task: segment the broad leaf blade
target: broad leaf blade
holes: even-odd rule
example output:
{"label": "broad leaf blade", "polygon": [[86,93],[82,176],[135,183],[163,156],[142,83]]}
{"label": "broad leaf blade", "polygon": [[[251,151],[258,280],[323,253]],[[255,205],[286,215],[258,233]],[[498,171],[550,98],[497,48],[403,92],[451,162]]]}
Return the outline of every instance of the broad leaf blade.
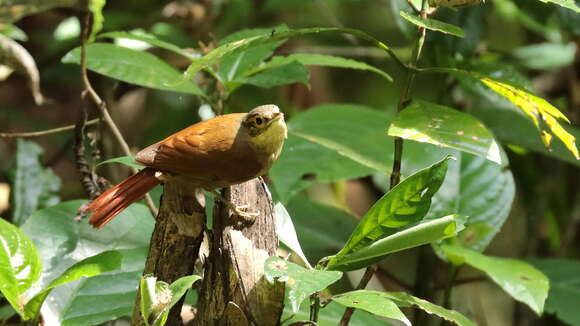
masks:
{"label": "broad leaf blade", "polygon": [[120,252],[116,251],[107,251],[100,254],[90,257],[79,262],[69,268],[62,274],[50,282],[47,287],[37,294],[28,302],[24,308],[25,316],[26,319],[32,319],[38,317],[41,307],[44,301],[53,288],[74,281],[83,277],[91,277],[99,274],[117,269],[121,267],[122,256]]}
{"label": "broad leaf blade", "polygon": [[333,297],[332,300],[345,306],[364,310],[379,316],[385,317],[391,319],[397,320],[406,325],[411,326],[411,323],[402,312],[394,301],[386,296],[379,294],[383,292],[375,291],[352,291]]}
{"label": "broad leaf blade", "polygon": [[[203,93],[194,83],[189,80],[184,80],[182,74],[171,66],[157,57],[147,52],[137,51],[124,47],[111,44],[101,43],[94,43],[87,46],[87,56],[86,61],[88,69],[112,78],[141,86],[170,91],[186,93],[196,95],[203,95]],[[80,63],[80,48],[76,48],[65,55],[62,59],[62,63]]]}
{"label": "broad leaf blade", "polygon": [[[434,314],[448,321],[461,326],[475,326],[477,325],[461,314],[453,310],[449,310],[431,303],[427,301],[407,294],[402,292],[388,292],[365,290],[358,290],[349,292],[333,297],[333,300],[340,303],[344,303],[369,311],[378,309],[377,305],[381,304],[381,302],[393,302],[400,307],[415,306],[431,314]],[[353,304],[352,301],[359,302],[358,304]]]}
{"label": "broad leaf blade", "polygon": [[196,57],[194,54],[190,53],[171,43],[158,39],[155,35],[146,33],[141,31],[137,32],[138,31],[125,32],[127,31],[115,31],[104,33],[99,35],[98,38],[102,38],[125,39],[134,40],[148,43],[149,44],[167,50],[185,57],[189,59],[195,59]]}
{"label": "broad leaf blade", "polygon": [[369,266],[375,263],[389,254],[447,238],[455,236],[462,226],[457,220],[457,216],[448,216],[425,222],[396,233],[374,242],[367,246],[348,254],[331,258],[327,266],[329,270],[351,271]]}
{"label": "broad leaf blade", "polygon": [[278,202],[274,206],[275,221],[276,227],[276,232],[278,236],[280,241],[300,257],[306,266],[312,268],[306,257],[301,247],[291,218],[288,212],[282,203]]}
{"label": "broad leaf blade", "polygon": [[486,256],[478,252],[462,248],[456,246],[444,245],[441,248],[452,262],[459,265],[465,263],[484,272],[497,284],[515,299],[524,303],[540,316],[543,311],[544,304],[548,294],[549,286],[549,280],[543,273],[526,262],[518,260]]}
{"label": "broad leaf blade", "polygon": [[251,76],[235,80],[237,82],[245,84],[248,84],[264,88],[268,88],[278,86],[294,83],[301,83],[308,87],[309,87],[309,72],[301,63],[294,61],[286,64],[277,66],[260,72]]}
{"label": "broad leaf blade", "polygon": [[576,13],[580,13],[580,7],[576,4],[575,0],[539,0],[545,3],[553,3],[563,7],[567,8],[576,12]]}
{"label": "broad leaf blade", "polygon": [[300,266],[286,261],[278,257],[270,257],[265,261],[264,270],[264,275],[270,282],[277,281],[285,282],[287,287],[286,295],[291,304],[293,312],[297,312],[302,301],[314,293],[322,290],[340,279],[342,275],[342,272],[333,271],[311,270],[306,269]]}
{"label": "broad leaf blade", "polygon": [[0,218],[0,290],[4,296],[15,310],[23,315],[25,300],[23,294],[40,278],[42,267],[41,262],[36,249],[29,237],[27,236],[15,226]]}
{"label": "broad leaf blade", "polygon": [[447,107],[424,101],[414,100],[409,106],[399,113],[390,126],[388,132],[389,136],[397,136],[406,139],[454,148],[486,158],[493,162],[501,164],[501,158],[499,146],[491,133],[479,120],[472,116]]}
{"label": "broad leaf blade", "polygon": [[18,139],[15,166],[12,176],[13,189],[12,194],[13,220],[15,224],[20,225],[26,221],[32,213],[41,208],[53,205],[59,202],[58,192],[62,181],[48,168],[44,168],[41,164],[41,156],[43,152],[42,148],[33,142]]}
{"label": "broad leaf blade", "polygon": [[401,182],[388,192],[372,206],[362,219],[344,247],[332,260],[337,260],[342,256],[355,252],[382,238],[394,233],[392,229],[402,227],[420,221],[427,213],[431,204],[431,199],[443,182],[447,168],[449,156],[439,162],[414,174]]}
{"label": "broad leaf blade", "polygon": [[[343,305],[331,301],[328,304],[321,308],[317,324],[319,326],[335,326],[339,324],[345,309]],[[349,326],[394,326],[393,324],[387,323],[384,319],[377,317],[363,310],[356,310],[352,316]],[[293,312],[287,303],[284,307],[284,312],[280,320],[286,321],[281,325],[286,326],[294,325],[292,324],[309,320],[310,316],[310,312],[309,305],[305,304],[306,302],[301,305],[299,312]]]}
{"label": "broad leaf blade", "polygon": [[433,19],[429,18],[423,18],[409,14],[404,11],[400,11],[400,16],[409,22],[417,26],[425,28],[429,30],[435,31],[463,38],[465,36],[465,32],[459,27]]}
{"label": "broad leaf blade", "polygon": [[571,325],[580,325],[580,312],[578,309],[578,302],[580,302],[580,262],[576,260],[554,259],[534,259],[529,262],[543,272],[549,278],[550,284],[549,292],[544,311],[555,314],[561,320]]}

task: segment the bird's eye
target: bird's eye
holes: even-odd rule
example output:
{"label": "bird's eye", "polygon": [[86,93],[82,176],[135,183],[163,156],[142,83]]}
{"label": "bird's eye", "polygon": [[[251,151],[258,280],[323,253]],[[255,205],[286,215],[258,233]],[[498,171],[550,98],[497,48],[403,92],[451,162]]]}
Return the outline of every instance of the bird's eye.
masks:
{"label": "bird's eye", "polygon": [[261,125],[262,125],[263,121],[263,119],[259,117],[255,119],[255,121],[258,126]]}

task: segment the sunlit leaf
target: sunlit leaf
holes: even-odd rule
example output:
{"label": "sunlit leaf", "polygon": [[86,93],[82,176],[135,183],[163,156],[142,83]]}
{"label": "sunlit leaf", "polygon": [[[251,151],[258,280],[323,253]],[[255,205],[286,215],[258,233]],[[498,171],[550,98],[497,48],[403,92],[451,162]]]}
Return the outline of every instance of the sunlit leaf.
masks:
{"label": "sunlit leaf", "polygon": [[314,293],[322,290],[340,279],[343,272],[306,269],[300,266],[277,257],[270,257],[265,261],[264,270],[264,276],[271,282],[278,281],[286,283],[287,288],[286,295],[291,304],[292,310],[297,313],[302,301]]}
{"label": "sunlit leaf", "polygon": [[362,248],[347,254],[331,258],[328,263],[327,268],[331,270],[350,271],[370,266],[385,257],[389,254],[447,238],[455,236],[463,227],[457,216],[447,216],[439,218],[413,226],[376,241]]}
{"label": "sunlit leaf", "polygon": [[[171,66],[157,57],[147,52],[133,50],[128,48],[111,44],[101,43],[94,43],[87,46],[87,59],[86,57],[87,68],[103,75],[130,83],[146,87],[177,92],[187,93],[195,95],[202,95],[203,93],[194,83],[188,80],[184,80],[182,74]],[[62,59],[62,63],[80,63],[80,48],[76,48],[65,55]]]}
{"label": "sunlit leaf", "polygon": [[563,7],[567,8],[576,12],[576,13],[580,13],[580,7],[576,4],[575,0],[539,0],[545,3],[553,3]]}
{"label": "sunlit leaf", "polygon": [[38,280],[41,274],[42,266],[38,253],[30,238],[23,233],[15,226],[0,218],[0,291],[15,310],[21,314],[23,314],[26,297],[24,295],[27,290]]}
{"label": "sunlit leaf", "polygon": [[378,240],[394,233],[396,229],[420,221],[427,213],[431,204],[431,199],[443,182],[447,168],[449,157],[448,157],[435,164],[416,173],[405,179],[388,192],[372,206],[362,219],[341,251],[331,260],[330,265],[335,261],[339,261],[342,256],[355,252]]}
{"label": "sunlit leaf", "polygon": [[129,32],[123,31],[115,31],[99,34],[98,37],[99,38],[126,39],[138,41],[145,42],[152,45],[175,53],[185,57],[191,59],[197,58],[197,55],[186,51],[175,45],[171,43],[158,39],[155,35],[147,33],[143,31],[133,31]]}
{"label": "sunlit leaf", "polygon": [[411,326],[411,322],[406,317],[393,300],[386,295],[381,295],[385,292],[360,290],[358,291],[347,292],[333,297],[332,300],[345,306],[364,310],[372,313],[376,315],[399,321],[405,325]]}
{"label": "sunlit leaf", "polygon": [[479,120],[472,116],[447,107],[424,101],[414,100],[409,106],[399,113],[390,126],[388,132],[390,136],[397,136],[406,139],[454,148],[480,156],[501,165],[501,158],[499,146],[491,133]]}
{"label": "sunlit leaf", "polygon": [[[320,326],[335,326],[339,324],[345,309],[343,305],[331,301],[323,307],[321,307],[317,325]],[[383,319],[375,316],[363,310],[355,310],[350,321],[349,326],[392,326],[392,324],[388,323]],[[284,313],[280,320],[286,321],[281,325],[286,326],[303,321],[309,320],[310,316],[310,311],[308,302],[303,302],[298,312],[293,312],[289,304],[285,304],[284,309]]]}
{"label": "sunlit leaf", "polygon": [[524,303],[540,316],[544,309],[544,304],[548,294],[549,286],[549,280],[543,273],[531,265],[523,261],[511,259],[487,256],[475,251],[454,246],[444,245],[441,248],[452,262],[457,265],[467,264],[484,272],[505,291],[515,299]]}
{"label": "sunlit leaf", "polygon": [[404,11],[400,11],[399,15],[409,22],[417,26],[425,28],[429,30],[435,31],[459,37],[465,37],[465,32],[459,27],[433,19],[429,18],[423,18],[418,16],[412,15]]}
{"label": "sunlit leaf", "polygon": [[46,298],[55,287],[74,281],[83,277],[91,277],[106,272],[120,268],[122,257],[121,253],[117,251],[107,251],[100,254],[90,257],[79,262],[69,268],[63,273],[53,280],[40,292],[35,295],[24,307],[25,319],[30,319],[37,318],[40,311],[40,309]]}
{"label": "sunlit leaf", "polygon": [[274,211],[276,227],[276,232],[280,241],[300,257],[306,266],[311,267],[309,262],[301,248],[292,220],[288,212],[282,203],[278,202],[274,206]]}

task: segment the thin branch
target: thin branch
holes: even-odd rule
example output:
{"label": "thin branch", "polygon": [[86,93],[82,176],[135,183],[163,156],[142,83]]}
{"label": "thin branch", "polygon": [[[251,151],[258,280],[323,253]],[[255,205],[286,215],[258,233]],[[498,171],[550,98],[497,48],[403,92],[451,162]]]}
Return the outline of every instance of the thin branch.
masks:
{"label": "thin branch", "polygon": [[[0,133],[0,138],[26,138],[37,137],[54,134],[63,132],[67,131],[71,131],[75,129],[75,125],[69,125],[65,126],[51,129],[33,132],[8,133]],[[98,123],[99,119],[94,119],[86,122],[86,126],[93,125]]]}
{"label": "thin branch", "polygon": [[[90,21],[91,13],[86,12],[82,35],[80,66],[83,85],[94,103],[99,109],[102,115],[103,120],[112,133],[117,142],[120,146],[124,154],[130,157],[132,154],[128,145],[109,113],[105,102],[100,97],[93,88],[89,80],[86,65],[86,47],[90,25]],[[150,195],[148,193],[145,197],[147,206],[153,215],[156,216],[158,211]],[[138,169],[132,168],[133,173],[137,173]]]}

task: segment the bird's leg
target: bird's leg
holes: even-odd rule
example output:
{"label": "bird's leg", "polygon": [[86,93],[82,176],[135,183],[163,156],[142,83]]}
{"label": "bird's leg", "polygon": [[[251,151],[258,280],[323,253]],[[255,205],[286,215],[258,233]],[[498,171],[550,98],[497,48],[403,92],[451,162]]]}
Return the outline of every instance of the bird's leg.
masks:
{"label": "bird's leg", "polygon": [[258,212],[248,212],[244,210],[250,208],[250,204],[240,205],[236,205],[234,204],[230,201],[223,197],[219,191],[214,189],[214,190],[210,191],[223,203],[232,211],[237,215],[241,217],[248,218],[254,218],[260,215],[260,213]]}

